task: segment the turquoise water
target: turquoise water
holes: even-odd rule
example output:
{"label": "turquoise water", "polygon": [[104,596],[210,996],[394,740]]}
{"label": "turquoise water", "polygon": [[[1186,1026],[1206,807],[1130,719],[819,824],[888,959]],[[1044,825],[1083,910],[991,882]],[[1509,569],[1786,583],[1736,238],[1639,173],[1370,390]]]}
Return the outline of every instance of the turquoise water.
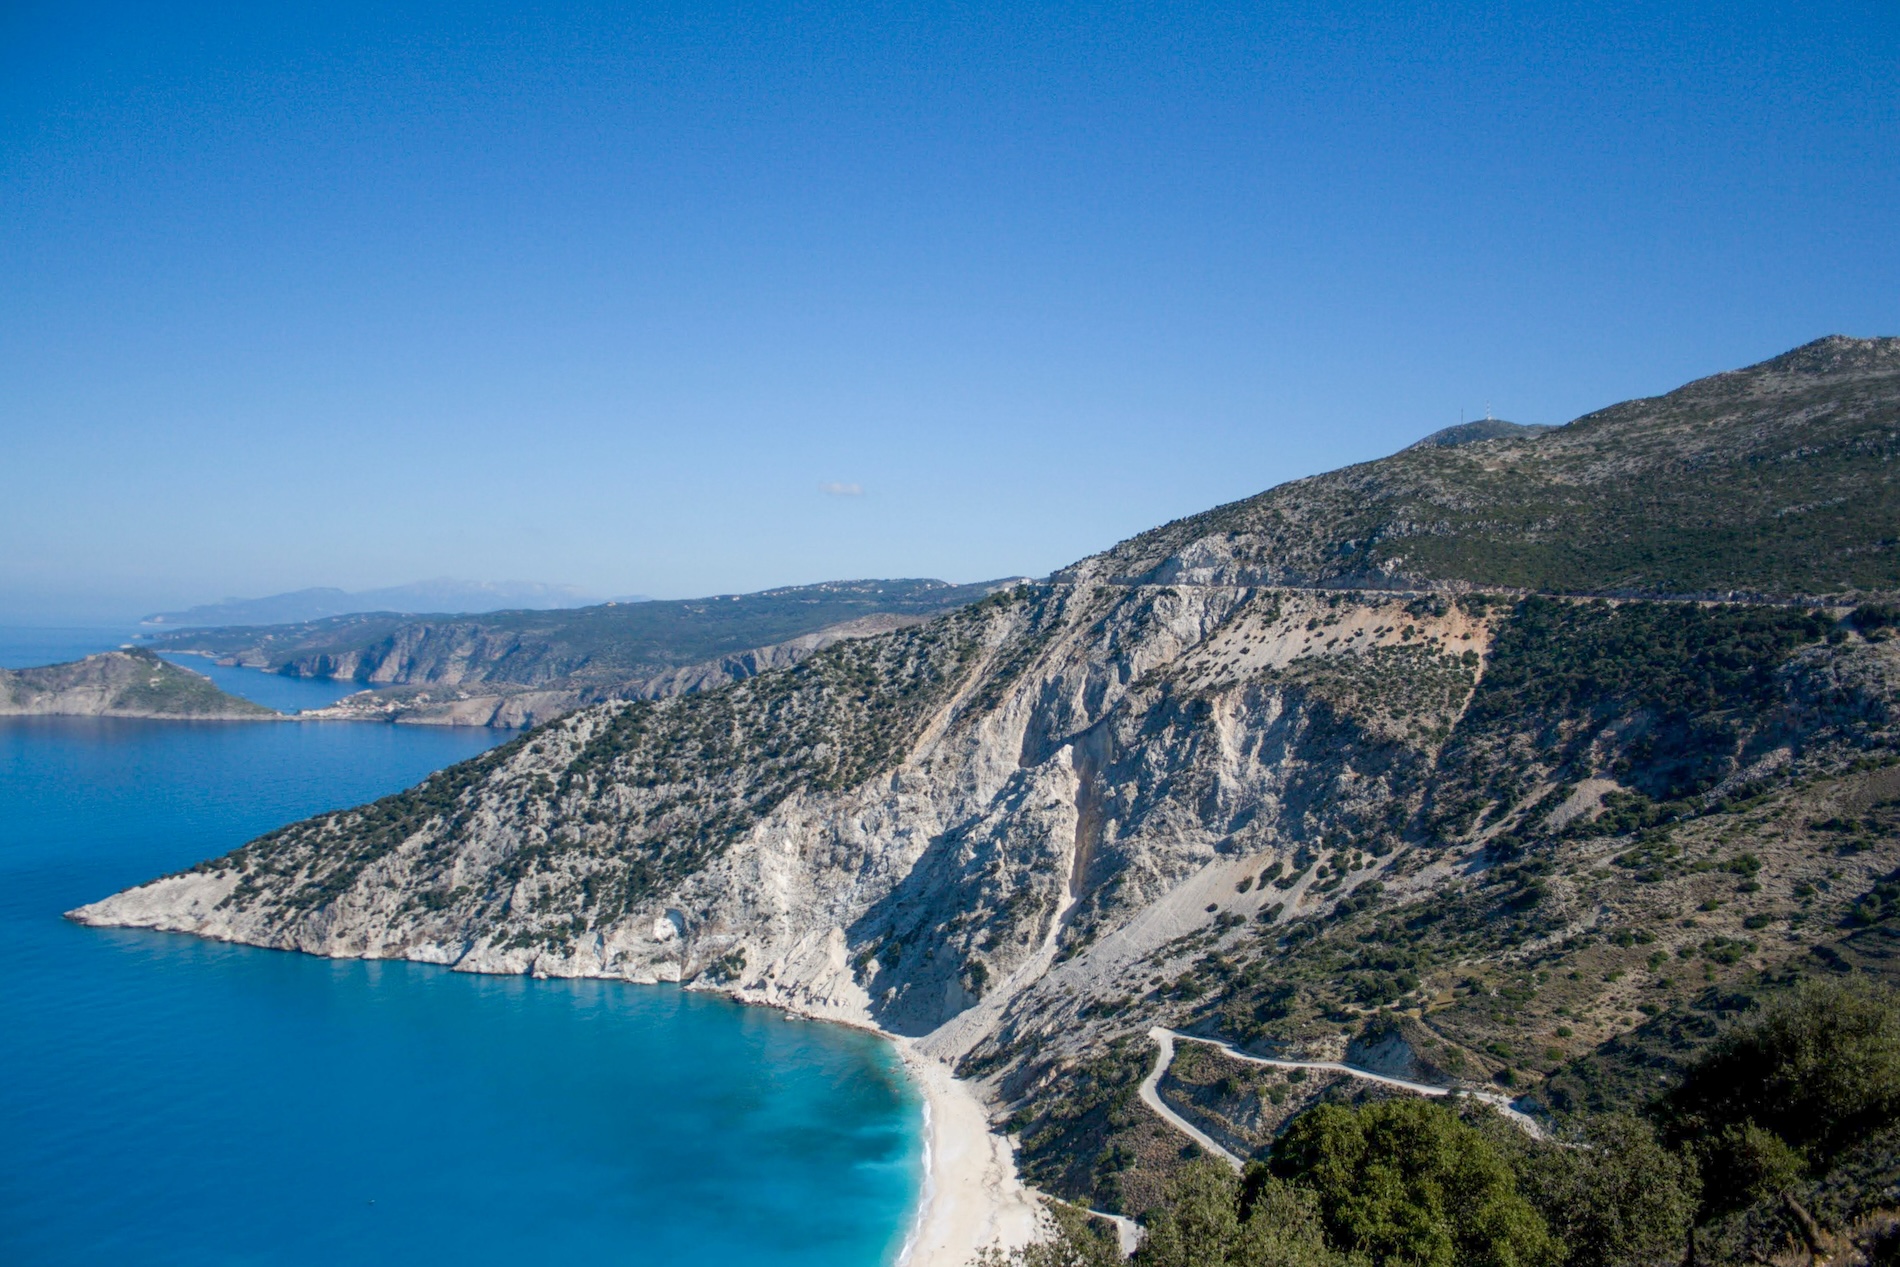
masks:
{"label": "turquoise water", "polygon": [[[0,1094],[0,1261],[9,1264],[546,1264],[883,1264],[893,1255],[916,1193],[919,1108],[887,1046],[868,1036],[665,988],[479,977],[411,964],[338,962],[149,933],[79,928],[58,918],[68,907],[224,850],[282,821],[389,792],[507,736],[498,732],[340,723],[176,723],[53,718],[0,720]],[[0,664],[19,662],[20,641],[0,635]]]}

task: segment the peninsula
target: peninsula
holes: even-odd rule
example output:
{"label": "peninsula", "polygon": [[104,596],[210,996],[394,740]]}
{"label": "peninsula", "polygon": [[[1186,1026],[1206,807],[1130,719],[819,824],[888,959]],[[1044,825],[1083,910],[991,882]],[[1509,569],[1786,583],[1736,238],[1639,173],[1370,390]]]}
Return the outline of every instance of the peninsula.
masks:
{"label": "peninsula", "polygon": [[175,666],[143,648],[127,648],[88,656],[77,661],[17,670],[0,670],[0,715],[46,715],[205,720],[283,720],[285,715],[224,691],[202,675]]}
{"label": "peninsula", "polygon": [[609,699],[645,699],[701,691],[786,666],[842,640],[886,632],[926,620],[1015,583],[1002,581],[955,586],[938,580],[886,579],[831,582],[693,599],[605,603],[563,610],[516,610],[467,615],[368,612],[296,623],[184,630],[159,636],[153,646],[289,676],[359,682],[365,689],[311,715],[318,718],[505,727],[527,727]]}

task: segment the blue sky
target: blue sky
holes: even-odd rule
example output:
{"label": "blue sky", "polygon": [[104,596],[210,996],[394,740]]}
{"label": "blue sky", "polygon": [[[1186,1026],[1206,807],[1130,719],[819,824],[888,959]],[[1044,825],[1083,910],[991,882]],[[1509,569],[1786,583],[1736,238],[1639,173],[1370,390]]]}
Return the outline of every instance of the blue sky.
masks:
{"label": "blue sky", "polygon": [[1771,355],[1824,333],[1900,334],[1900,6],[1880,3],[1123,6],[0,4],[0,620],[92,617],[322,583],[361,588],[444,574],[676,596],[852,576],[1040,574],[1143,528],[1311,472],[1383,454],[1464,415],[1550,422]]}

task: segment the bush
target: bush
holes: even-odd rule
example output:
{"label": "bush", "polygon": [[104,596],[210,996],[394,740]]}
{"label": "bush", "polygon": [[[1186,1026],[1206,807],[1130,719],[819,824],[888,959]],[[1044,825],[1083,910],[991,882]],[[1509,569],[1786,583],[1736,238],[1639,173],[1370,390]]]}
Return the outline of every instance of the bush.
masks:
{"label": "bush", "polygon": [[1519,1168],[1521,1188],[1569,1250],[1565,1267],[1640,1267],[1680,1259],[1697,1207],[1698,1182],[1693,1164],[1663,1146],[1653,1126],[1641,1118],[1618,1114],[1592,1121],[1581,1147],[1545,1145],[1526,1149]]}
{"label": "bush", "polygon": [[[1163,1206],[1150,1214],[1144,1239],[1134,1258],[1134,1267],[1355,1267],[1353,1261],[1327,1249],[1313,1194],[1282,1183],[1257,1164],[1250,1167],[1244,1180],[1219,1162],[1204,1157],[1186,1166],[1169,1186]],[[990,1249],[978,1257],[975,1267],[1122,1267],[1116,1237],[1074,1207],[1050,1205],[1056,1232],[1053,1239],[1006,1254]]]}
{"label": "bush", "polygon": [[1802,1154],[1778,1135],[1750,1121],[1729,1125],[1694,1145],[1709,1176],[1707,1211],[1713,1215],[1741,1209],[1791,1189],[1802,1177],[1806,1168]]}
{"label": "bush", "polygon": [[1301,1115],[1273,1147],[1273,1174],[1314,1192],[1329,1243],[1338,1249],[1366,1255],[1374,1264],[1406,1264],[1418,1267],[1542,1267],[1562,1261],[1563,1249],[1538,1213],[1517,1190],[1514,1172],[1498,1148],[1444,1105],[1404,1098],[1353,1108],[1326,1104]]}
{"label": "bush", "polygon": [[1134,1259],[1135,1267],[1345,1267],[1345,1259],[1328,1249],[1313,1193],[1287,1186],[1258,1165],[1250,1167],[1244,1181],[1219,1162],[1204,1158],[1187,1166],[1169,1188],[1165,1205],[1150,1216],[1145,1238]]}
{"label": "bush", "polygon": [[1860,631],[1867,632],[1900,624],[1900,608],[1891,604],[1870,603],[1857,606],[1851,617],[1852,622]]}
{"label": "bush", "polygon": [[1680,1141],[1712,1140],[1728,1129],[1752,1125],[1775,1135],[1804,1154],[1813,1165],[1863,1136],[1900,1119],[1900,1000],[1891,989],[1858,984],[1811,983],[1793,997],[1720,1037],[1689,1069],[1680,1087],[1661,1106],[1671,1136]]}

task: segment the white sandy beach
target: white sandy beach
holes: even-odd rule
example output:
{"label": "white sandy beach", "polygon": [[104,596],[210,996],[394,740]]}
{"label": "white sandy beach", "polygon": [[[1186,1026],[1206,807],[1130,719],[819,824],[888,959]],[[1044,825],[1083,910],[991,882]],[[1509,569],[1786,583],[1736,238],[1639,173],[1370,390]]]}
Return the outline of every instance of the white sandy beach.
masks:
{"label": "white sandy beach", "polygon": [[899,1267],[966,1267],[980,1249],[994,1244],[1009,1249],[1031,1241],[1043,1216],[1037,1198],[1017,1177],[1011,1142],[990,1130],[986,1110],[976,1094],[939,1061],[916,1051],[908,1039],[894,1039],[910,1073],[925,1096],[927,1114],[925,1187],[909,1242]]}

